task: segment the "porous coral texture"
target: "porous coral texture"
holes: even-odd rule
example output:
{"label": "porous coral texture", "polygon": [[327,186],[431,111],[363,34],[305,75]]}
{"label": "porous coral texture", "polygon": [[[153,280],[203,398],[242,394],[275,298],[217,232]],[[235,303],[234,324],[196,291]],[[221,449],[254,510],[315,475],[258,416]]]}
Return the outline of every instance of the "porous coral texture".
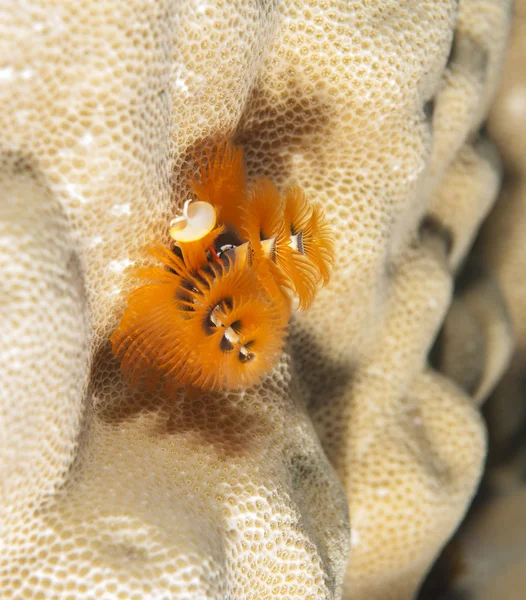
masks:
{"label": "porous coral texture", "polygon": [[[453,274],[496,194],[500,171],[493,150],[477,133],[496,84],[509,23],[509,3],[499,0],[347,2],[218,0],[78,2],[74,0],[13,2],[0,6],[0,139],[2,186],[1,226],[9,233],[0,249],[9,336],[1,349],[8,390],[2,405],[6,433],[0,441],[3,464],[10,464],[1,485],[2,543],[0,586],[4,598],[197,598],[236,599],[409,598],[462,516],[480,475],[485,445],[484,427],[471,397],[427,366],[427,353],[450,301]],[[168,242],[168,223],[189,193],[187,183],[204,149],[231,137],[245,149],[249,176],[268,175],[279,187],[297,181],[312,199],[321,201],[336,233],[337,259],[332,280],[306,315],[293,321],[288,354],[258,388],[239,393],[178,395],[172,402],[161,394],[132,390],[122,380],[107,341],[122,313],[127,291],[136,284],[125,274],[127,266],[145,261],[141,248],[150,241]]]}
{"label": "porous coral texture", "polygon": [[[517,600],[524,599],[526,555],[526,491],[525,474],[526,456],[524,382],[526,355],[526,265],[524,235],[526,224],[526,148],[524,132],[526,128],[526,71],[524,65],[526,46],[526,0],[517,0],[510,44],[502,76],[502,84],[488,119],[488,131],[498,144],[504,167],[503,187],[497,202],[482,231],[474,251],[475,258],[490,268],[504,295],[513,324],[516,340],[510,366],[489,400],[485,408],[490,436],[489,459],[482,493],[467,521],[454,540],[454,550],[461,563],[461,568],[451,585],[454,594],[472,600],[489,600],[495,598]],[[451,342],[447,360],[451,365],[460,355],[460,344]],[[466,355],[464,363],[472,373],[482,362]]]}

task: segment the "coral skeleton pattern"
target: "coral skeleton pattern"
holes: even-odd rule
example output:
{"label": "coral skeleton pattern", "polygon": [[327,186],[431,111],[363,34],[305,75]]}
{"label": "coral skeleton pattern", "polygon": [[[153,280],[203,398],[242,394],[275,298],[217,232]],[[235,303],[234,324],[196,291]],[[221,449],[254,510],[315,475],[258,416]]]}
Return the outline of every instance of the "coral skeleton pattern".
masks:
{"label": "coral skeleton pattern", "polygon": [[161,379],[170,394],[184,385],[214,391],[246,388],[258,382],[277,363],[285,342],[293,297],[297,299],[298,308],[303,311],[311,304],[318,288],[327,283],[334,258],[333,240],[320,205],[309,203],[300,186],[290,186],[283,195],[267,178],[256,179],[251,185],[247,182],[241,149],[225,143],[206,155],[206,163],[200,163],[201,180],[189,183],[196,198],[185,202],[182,215],[173,219],[169,227],[173,248],[157,245],[146,249],[162,265],[135,269],[134,276],[148,282],[131,293],[121,321],[111,337],[114,354],[121,359],[121,371],[135,384],[155,385]]}

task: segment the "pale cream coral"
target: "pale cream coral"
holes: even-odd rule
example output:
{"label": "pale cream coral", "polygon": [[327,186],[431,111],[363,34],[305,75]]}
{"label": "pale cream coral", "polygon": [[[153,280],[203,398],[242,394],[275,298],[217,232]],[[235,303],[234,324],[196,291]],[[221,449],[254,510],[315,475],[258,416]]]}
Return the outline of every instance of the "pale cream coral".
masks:
{"label": "pale cream coral", "polygon": [[63,483],[75,454],[76,437],[80,426],[83,392],[86,386],[87,330],[84,290],[78,260],[63,211],[44,181],[32,171],[32,165],[19,155],[4,154],[0,182],[2,201],[0,205],[0,237],[2,246],[0,269],[3,279],[0,295],[2,310],[2,359],[0,363],[0,415],[0,502],[3,507],[0,517],[0,531],[18,526],[21,515],[53,493]]}
{"label": "pale cream coral", "polygon": [[[496,192],[499,173],[492,152],[473,138],[495,87],[509,20],[508,2],[467,0],[443,2],[248,2],[37,2],[3,4],[1,16],[0,144],[4,177],[13,177],[8,158],[16,153],[28,162],[19,197],[39,198],[59,239],[50,241],[41,280],[51,289],[62,272],[71,301],[58,330],[50,319],[10,343],[36,347],[47,339],[63,361],[37,399],[50,415],[70,415],[58,423],[46,417],[58,450],[47,475],[36,481],[32,474],[14,481],[1,500],[10,507],[29,490],[37,498],[23,511],[15,512],[4,537],[0,584],[4,597],[37,597],[48,592],[59,597],[149,598],[340,598],[345,589],[347,598],[409,598],[464,513],[479,477],[484,453],[484,429],[473,402],[459,388],[427,367],[427,354],[450,301],[453,270],[465,253]],[[231,136],[244,147],[250,176],[268,174],[279,186],[297,180],[312,199],[321,200],[335,229],[338,253],[333,279],[309,313],[292,324],[290,352],[261,386],[245,393],[169,400],[127,388],[105,342],[123,310],[127,266],[143,259],[139,249],[150,240],[167,241],[169,220],[188,195],[187,181],[203,148]],[[26,368],[9,401],[10,435],[23,439],[41,372]],[[24,292],[29,308],[16,319],[29,319],[34,305],[56,316],[56,303],[24,283],[28,270],[14,260],[11,245],[1,248],[12,286]],[[66,245],[78,256],[79,270],[63,265]],[[82,361],[84,321],[88,322],[89,359]],[[463,37],[447,62],[457,23]],[[75,331],[67,364],[59,352]],[[449,256],[446,229],[453,238],[453,251]],[[86,307],[72,310],[81,299],[85,289]],[[80,393],[89,368],[89,387]],[[459,184],[466,193],[452,195]]]}
{"label": "pale cream coral", "polygon": [[[524,382],[524,372],[526,356],[526,267],[524,237],[526,225],[526,152],[524,132],[526,127],[526,71],[524,65],[526,46],[526,1],[517,0],[511,40],[502,78],[502,85],[488,119],[488,131],[497,142],[503,158],[504,172],[503,189],[495,207],[483,229],[475,250],[475,256],[492,270],[506,300],[515,331],[516,342],[510,366],[485,408],[490,434],[489,462],[484,483],[484,491],[469,519],[454,541],[455,551],[462,563],[462,569],[452,583],[453,590],[476,600],[499,598],[514,600],[524,598],[526,554],[525,508],[526,492],[523,469],[526,464]],[[463,364],[470,364],[472,372],[480,365],[480,360],[466,355]],[[447,359],[451,366],[459,352],[452,351]],[[449,350],[459,350],[458,341]]]}

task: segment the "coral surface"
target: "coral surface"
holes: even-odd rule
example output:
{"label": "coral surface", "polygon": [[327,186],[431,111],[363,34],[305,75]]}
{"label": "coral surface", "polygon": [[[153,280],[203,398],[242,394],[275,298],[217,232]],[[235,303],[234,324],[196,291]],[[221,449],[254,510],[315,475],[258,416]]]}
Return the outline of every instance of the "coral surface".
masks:
{"label": "coral surface", "polygon": [[[213,599],[403,599],[411,597],[441,548],[458,525],[477,486],[485,455],[485,430],[473,395],[428,365],[427,355],[451,301],[454,274],[499,189],[500,165],[492,145],[479,131],[497,85],[511,17],[510,3],[503,0],[272,1],[231,0],[9,1],[0,6],[0,272],[2,279],[0,490],[0,587],[3,598]],[[132,390],[122,381],[107,340],[122,315],[129,284],[126,268],[146,261],[141,249],[147,242],[168,242],[169,221],[188,196],[188,182],[205,150],[231,137],[245,149],[249,176],[267,175],[280,187],[297,181],[311,199],[321,201],[336,233],[337,256],[331,284],[321,292],[309,312],[293,321],[287,354],[260,386],[238,393],[167,397]],[[501,329],[496,346],[488,337],[492,371],[478,374],[477,400],[491,388],[505,363],[509,345],[502,311],[494,309],[489,320]]]}
{"label": "coral surface", "polygon": [[[460,569],[451,586],[455,594],[474,600],[522,600],[526,584],[526,485],[525,481],[526,451],[526,421],[524,383],[526,356],[526,268],[525,247],[526,211],[526,149],[524,133],[526,129],[526,70],[524,64],[526,48],[526,0],[517,0],[511,38],[502,77],[502,84],[488,119],[488,131],[498,144],[504,167],[503,187],[497,203],[483,229],[474,251],[478,259],[490,268],[505,298],[512,321],[516,340],[510,367],[485,407],[489,430],[489,458],[482,491],[467,521],[453,542],[452,549],[460,562]],[[477,343],[477,352],[462,352],[460,343],[450,336],[449,364],[457,363],[456,381],[465,383],[466,379],[460,376],[459,364],[465,367],[464,374],[481,372],[490,355]],[[478,333],[489,326],[494,338],[504,339],[495,319],[479,318],[490,313],[470,311]]]}

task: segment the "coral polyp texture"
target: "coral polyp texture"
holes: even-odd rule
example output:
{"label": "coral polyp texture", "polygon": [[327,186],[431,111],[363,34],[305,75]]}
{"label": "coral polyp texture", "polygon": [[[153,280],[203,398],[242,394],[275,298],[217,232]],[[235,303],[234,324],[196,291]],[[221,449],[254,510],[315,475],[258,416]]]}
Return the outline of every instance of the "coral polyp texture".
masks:
{"label": "coral polyp texture", "polygon": [[[487,128],[500,149],[504,170],[503,186],[497,202],[478,239],[474,252],[479,261],[489,267],[500,288],[513,322],[515,343],[509,368],[485,406],[489,432],[489,456],[482,491],[467,519],[454,539],[451,550],[460,558],[462,569],[448,580],[455,596],[485,600],[502,597],[508,600],[522,600],[526,583],[526,495],[525,474],[526,454],[524,384],[526,353],[526,259],[524,249],[524,233],[526,226],[526,147],[524,133],[526,129],[526,70],[524,66],[526,47],[526,0],[517,0],[510,43],[502,74],[502,82],[488,119]],[[488,310],[481,310],[489,297],[497,295],[497,287],[483,272],[464,294],[466,300],[458,308],[463,312],[448,317],[449,324],[444,346],[444,361],[453,377],[463,386],[478,390],[486,384],[481,375],[491,370],[484,367],[488,363],[495,365],[493,350],[497,344],[471,344],[471,352],[465,352],[466,344],[452,332],[461,321],[469,323],[475,335],[470,338],[505,340],[505,332],[496,319],[488,319]],[[476,293],[483,286],[492,288],[492,294]]]}
{"label": "coral polyp texture", "polygon": [[[477,405],[482,399],[429,366],[428,354],[451,302],[455,273],[497,194],[501,165],[491,143],[479,131],[496,89],[511,18],[510,3],[502,0],[342,1],[108,1],[86,2],[34,0],[0,6],[0,212],[2,299],[0,482],[1,598],[216,599],[403,599],[413,597],[431,564],[464,515],[480,477],[485,453],[485,431]],[[235,391],[186,391],[168,395],[161,381],[149,390],[124,381],[109,342],[137,285],[127,268],[153,269],[142,248],[179,238],[189,179],[199,202],[209,203],[215,179],[202,175],[213,148],[231,141],[244,151],[247,179],[256,182],[250,220],[255,260],[265,258],[275,231],[265,199],[279,190],[289,199],[282,216],[291,233],[277,261],[266,261],[251,289],[262,287],[275,303],[285,288],[297,292],[299,312],[292,315],[287,346],[272,369],[255,386]],[[296,263],[286,258],[301,243],[293,222],[319,227],[320,212],[302,213],[302,193],[321,204],[334,238],[335,257],[330,284],[313,294],[328,278],[325,244],[317,243]],[[491,334],[486,341],[492,372],[477,375],[480,396],[495,385],[510,347]],[[213,216],[189,203],[185,216],[199,234],[214,232]],[[504,311],[490,309],[487,318],[505,333]],[[219,227],[241,216],[225,207]],[[203,295],[210,290],[206,278],[194,292]],[[255,217],[265,234],[256,236]]]}
{"label": "coral polyp texture", "polygon": [[331,234],[319,205],[310,205],[301,189],[294,185],[282,196],[269,180],[261,179],[247,190],[241,151],[226,144],[209,157],[209,165],[201,168],[202,182],[193,182],[198,201],[186,200],[182,215],[172,220],[170,234],[176,243],[171,250],[161,245],[149,251],[162,262],[164,267],[142,268],[137,277],[152,281],[133,291],[121,322],[111,337],[114,353],[122,359],[122,371],[136,381],[144,375],[150,386],[162,378],[168,395],[184,385],[210,391],[242,389],[259,382],[277,362],[284,345],[292,298],[297,298],[298,306],[305,308],[311,304],[318,284],[327,283],[334,254]]}

